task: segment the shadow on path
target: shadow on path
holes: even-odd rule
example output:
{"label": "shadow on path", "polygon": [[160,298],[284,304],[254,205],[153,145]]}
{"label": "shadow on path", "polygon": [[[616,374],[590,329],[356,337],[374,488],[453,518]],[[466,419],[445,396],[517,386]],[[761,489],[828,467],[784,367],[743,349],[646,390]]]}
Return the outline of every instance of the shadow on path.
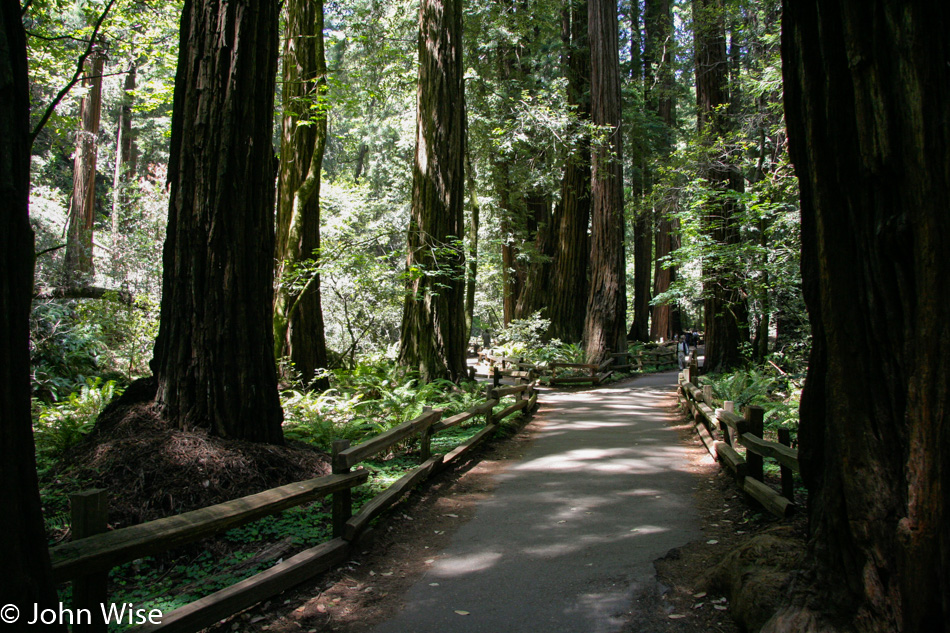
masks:
{"label": "shadow on path", "polygon": [[406,606],[398,615],[373,629],[375,633],[606,633],[620,630],[630,617],[637,593],[654,589],[653,561],[669,550],[699,538],[698,520],[692,498],[693,478],[687,473],[686,451],[672,427],[676,373],[670,372],[645,376],[599,390],[544,394],[540,432],[522,457],[498,476],[498,486],[489,498],[479,503],[474,519],[459,528],[448,547],[434,556],[426,574],[405,594]]}

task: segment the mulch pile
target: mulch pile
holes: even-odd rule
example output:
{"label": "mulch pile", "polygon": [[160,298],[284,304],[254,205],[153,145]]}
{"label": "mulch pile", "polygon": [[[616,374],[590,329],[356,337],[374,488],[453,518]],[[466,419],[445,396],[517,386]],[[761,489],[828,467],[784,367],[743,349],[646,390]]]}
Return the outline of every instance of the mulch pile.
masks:
{"label": "mulch pile", "polygon": [[223,502],[286,484],[330,474],[330,459],[325,453],[305,445],[276,446],[210,436],[201,429],[186,431],[169,428],[154,408],[155,383],[151,378],[135,382],[100,415],[94,431],[70,454],[65,466],[71,475],[91,486],[109,490],[109,523],[111,528],[119,528]]}

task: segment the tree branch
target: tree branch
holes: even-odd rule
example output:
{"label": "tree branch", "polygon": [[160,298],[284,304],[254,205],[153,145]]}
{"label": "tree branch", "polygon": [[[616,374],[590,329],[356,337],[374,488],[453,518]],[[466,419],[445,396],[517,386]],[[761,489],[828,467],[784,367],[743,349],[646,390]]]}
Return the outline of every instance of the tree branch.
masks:
{"label": "tree branch", "polygon": [[38,123],[30,135],[30,146],[34,143],[36,138],[51,116],[60,102],[65,96],[75,85],[80,80],[86,60],[92,52],[101,26],[116,0],[110,0],[94,26],[94,29],[87,45],[86,49],[79,58],[77,64],[77,68],[72,79],[67,85],[63,87],[49,105]]}
{"label": "tree branch", "polygon": [[45,249],[42,251],[35,253],[34,257],[36,258],[47,253],[55,251],[65,247],[67,244],[62,244],[57,246],[56,246]]}
{"label": "tree branch", "polygon": [[90,286],[82,286],[76,287],[69,286],[65,287],[52,287],[41,290],[34,294],[34,300],[64,299],[111,299],[130,306],[134,305],[135,298],[130,291]]}

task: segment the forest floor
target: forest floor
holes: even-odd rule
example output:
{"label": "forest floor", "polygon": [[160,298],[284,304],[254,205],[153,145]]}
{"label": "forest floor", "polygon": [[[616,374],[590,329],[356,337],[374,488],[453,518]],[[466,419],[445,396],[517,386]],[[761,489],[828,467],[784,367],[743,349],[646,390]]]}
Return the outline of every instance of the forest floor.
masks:
{"label": "forest floor", "polygon": [[[742,496],[731,477],[721,471],[692,433],[691,427],[669,398],[665,404],[668,430],[674,432],[685,452],[679,469],[688,475],[694,523],[691,540],[663,552],[652,561],[656,580],[635,584],[624,611],[612,613],[608,627],[598,626],[597,630],[633,632],[734,633],[741,630],[732,617],[737,615],[745,627],[761,623],[782,594],[788,570],[800,560],[802,520],[791,524],[774,521]],[[492,443],[463,466],[435,477],[396,507],[347,564],[310,582],[209,628],[212,632],[239,631],[368,633],[405,610],[413,587],[433,586],[433,572],[460,529],[464,529],[498,490],[499,480],[521,463],[552,418],[545,410],[512,438]],[[479,630],[463,605],[448,605],[454,612],[444,627],[454,630]],[[764,581],[744,585],[739,580],[751,577],[757,568]],[[767,555],[756,543],[766,538]],[[533,629],[545,633],[544,626]]]}

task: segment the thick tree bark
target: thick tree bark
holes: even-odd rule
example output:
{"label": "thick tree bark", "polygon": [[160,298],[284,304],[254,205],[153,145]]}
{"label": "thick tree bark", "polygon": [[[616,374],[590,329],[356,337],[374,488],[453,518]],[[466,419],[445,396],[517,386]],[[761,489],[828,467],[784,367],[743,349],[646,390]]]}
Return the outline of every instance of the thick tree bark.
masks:
{"label": "thick tree bark", "polygon": [[316,370],[327,367],[327,357],[319,275],[315,270],[294,286],[283,282],[284,273],[309,260],[318,259],[320,243],[320,185],[322,162],[327,139],[328,121],[325,100],[326,86],[326,66],[323,37],[323,0],[289,0],[286,6],[287,13],[282,92],[285,111],[282,124],[276,249],[278,285],[274,316],[275,352],[278,357],[288,356],[306,384],[322,389],[330,387],[326,378],[313,382]]}
{"label": "thick tree bark", "polygon": [[[727,135],[728,122],[724,107],[729,103],[727,63],[723,0],[693,0],[697,113],[697,122],[701,141],[707,148],[705,179],[716,193],[707,202],[704,211],[704,230],[721,251],[739,243],[740,237],[736,217],[736,201],[728,192],[742,190],[742,176],[731,165],[728,157],[716,154],[717,139]],[[729,257],[718,256],[714,253],[703,262],[705,333],[705,370],[717,372],[739,365],[742,361],[740,345],[747,336],[747,308],[741,295],[738,274]]]}
{"label": "thick tree bark", "polygon": [[[802,0],[784,2],[782,49],[790,151],[801,186],[803,283],[813,330],[813,349],[801,407],[800,456],[803,477],[809,490],[810,551],[817,588],[808,602],[798,601],[782,612],[765,628],[772,632],[829,629],[866,632],[950,631],[950,395],[950,327],[950,280],[945,257],[950,236],[950,128],[947,124],[947,105],[950,100],[950,21],[945,3],[848,0],[829,2]],[[828,617],[816,623],[815,610]]]}
{"label": "thick tree bark", "polygon": [[203,427],[218,435],[271,443],[282,443],[282,414],[278,398],[272,326],[273,286],[275,160],[272,147],[273,99],[278,47],[277,1],[187,0],[182,13],[179,64],[176,78],[169,171],[171,191],[164,263],[160,329],[151,366],[158,382],[157,401],[167,422],[180,428]]}
{"label": "thick tree bark", "polygon": [[[57,608],[57,596],[53,586],[37,480],[30,397],[29,320],[33,280],[34,240],[28,217],[29,176],[30,172],[29,106],[25,34],[22,26],[20,4],[15,0],[3,0],[0,4],[0,197],[4,201],[0,211],[0,481],[4,482],[0,488],[0,568],[2,572],[0,583],[0,602],[16,606],[24,619],[30,616],[34,603],[43,608]],[[46,630],[65,630],[65,626],[48,626]],[[4,606],[4,616],[10,615]]]}
{"label": "thick tree bark", "polygon": [[81,128],[77,133],[77,141],[74,159],[73,190],[70,205],[67,233],[67,244],[64,262],[67,284],[79,285],[91,282],[94,274],[93,251],[93,228],[95,208],[95,186],[97,155],[97,139],[99,131],[102,97],[102,77],[105,54],[95,50],[87,60],[84,74],[83,85],[88,91],[81,101],[80,110]]}
{"label": "thick tree bark", "polygon": [[413,173],[412,209],[408,237],[407,269],[410,277],[402,321],[400,359],[401,363],[418,369],[424,381],[442,378],[457,380],[466,375],[465,351],[467,344],[464,311],[464,252],[460,242],[463,234],[465,119],[462,50],[462,13],[460,0],[422,0],[419,17],[419,70],[416,149]]}
{"label": "thick tree bark", "polygon": [[596,144],[592,154],[591,192],[592,196],[591,275],[584,338],[587,356],[591,362],[599,362],[612,353],[625,349],[626,290],[624,244],[624,222],[620,77],[617,5],[606,0],[590,0],[588,19],[591,54],[591,100],[592,122],[604,138]]}
{"label": "thick tree bark", "polygon": [[587,0],[573,0],[563,13],[562,26],[562,38],[566,50],[565,59],[568,104],[575,107],[578,121],[577,144],[567,159],[561,186],[560,204],[556,207],[554,223],[555,238],[548,315],[551,322],[549,333],[552,337],[571,343],[580,342],[583,336],[588,294],[588,269],[590,262],[590,246],[589,242],[591,163],[590,135],[582,128],[590,122],[590,59]]}

